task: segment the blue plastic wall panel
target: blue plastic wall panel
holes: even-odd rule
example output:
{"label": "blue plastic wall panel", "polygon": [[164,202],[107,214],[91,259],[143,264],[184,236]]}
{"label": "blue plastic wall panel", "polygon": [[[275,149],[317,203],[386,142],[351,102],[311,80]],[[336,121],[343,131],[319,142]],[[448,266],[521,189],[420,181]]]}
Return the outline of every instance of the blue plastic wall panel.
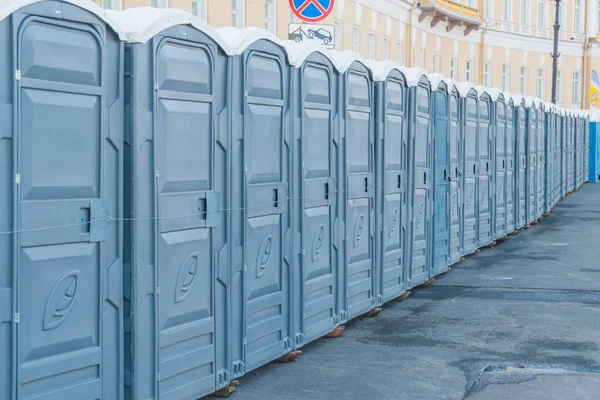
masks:
{"label": "blue plastic wall panel", "polygon": [[292,271],[292,280],[294,336],[294,347],[298,348],[333,330],[339,321],[338,288],[339,231],[338,198],[340,194],[338,188],[340,146],[338,124],[338,76],[328,59],[315,52],[308,57],[300,68],[292,70],[291,104],[293,115],[293,183],[292,187],[293,209],[293,258],[295,267]]}
{"label": "blue plastic wall panel", "polygon": [[576,190],[579,185],[579,166],[580,162],[579,151],[580,144],[579,143],[579,134],[580,130],[579,123],[579,118],[575,117],[572,120],[573,129],[572,130],[573,142],[572,146],[573,150],[573,186],[572,190]]}
{"label": "blue plastic wall panel", "polygon": [[471,91],[466,98],[462,98],[463,110],[463,129],[464,133],[463,142],[463,155],[464,159],[463,182],[462,180],[464,190],[463,199],[463,232],[462,245],[464,254],[472,254],[478,247],[478,230],[477,219],[478,203],[476,195],[477,175],[478,162],[477,157],[477,119],[478,112],[477,95],[475,91]]}
{"label": "blue plastic wall panel", "polygon": [[495,193],[494,234],[494,238],[503,237],[507,234],[507,220],[506,216],[507,202],[506,204],[507,190],[506,180],[507,172],[507,158],[506,119],[506,105],[502,96],[493,104],[494,110],[495,132],[493,149],[495,149],[495,159],[494,166],[495,174],[494,179]]}
{"label": "blue plastic wall panel", "polygon": [[587,118],[584,121],[584,133],[583,135],[584,147],[582,155],[583,161],[584,159],[583,178],[584,182],[589,182],[589,172],[588,174],[589,168],[589,134],[590,122]]}
{"label": "blue plastic wall panel", "polygon": [[450,242],[449,265],[459,262],[463,254],[462,249],[462,233],[463,221],[462,217],[463,213],[462,203],[463,193],[463,183],[462,176],[464,168],[464,160],[462,156],[463,151],[462,142],[462,130],[459,120],[460,111],[459,108],[459,97],[456,89],[453,89],[450,95],[449,102],[450,110],[449,127],[450,171],[449,175],[450,187]]}
{"label": "blue plastic wall panel", "polygon": [[125,302],[127,306],[126,397],[131,399],[152,398],[197,398],[211,393],[230,382],[227,339],[229,330],[229,234],[226,209],[229,204],[229,155],[228,58],[209,37],[191,27],[182,25],[169,28],[145,44],[127,44],[127,99],[131,132],[127,133],[128,153],[126,159],[131,174],[126,180],[128,212],[140,220],[126,226],[126,234],[131,244],[131,254],[126,261]]}
{"label": "blue plastic wall panel", "polygon": [[343,212],[345,231],[344,259],[342,260],[343,282],[341,294],[345,293],[341,299],[345,305],[341,313],[341,323],[373,308],[376,303],[375,293],[374,266],[375,256],[374,252],[375,204],[375,168],[374,149],[373,86],[368,68],[356,61],[342,77],[340,101],[343,105],[343,121],[342,128],[343,154],[342,159],[344,167],[343,186],[345,197],[343,204]]}
{"label": "blue plastic wall panel", "polygon": [[544,210],[545,176],[546,165],[545,146],[544,146],[546,134],[545,115],[542,109],[538,107],[537,112],[537,124],[536,149],[537,157],[536,180],[536,194],[537,192],[535,217],[536,219],[541,217]]}
{"label": "blue plastic wall panel", "polygon": [[[114,32],[97,16],[71,4],[57,1],[45,1],[22,7],[0,22],[0,152],[0,344],[0,398],[8,400],[41,398],[90,399],[123,399],[122,235],[123,95],[123,46]],[[15,230],[23,230],[17,234],[4,234]]]}
{"label": "blue plastic wall panel", "polygon": [[555,167],[554,172],[554,192],[553,207],[557,204],[561,197],[561,154],[562,150],[561,141],[561,117],[557,114],[553,114],[554,124],[554,163]]}
{"label": "blue plastic wall panel", "polygon": [[567,117],[566,135],[568,152],[567,159],[567,168],[566,172],[567,176],[567,193],[573,192],[574,188],[574,137],[573,120],[571,117]]}
{"label": "blue plastic wall panel", "polygon": [[554,122],[553,115],[549,112],[544,112],[544,132],[543,136],[544,140],[544,153],[545,164],[543,180],[544,180],[543,201],[543,212],[547,213],[552,208],[553,192],[554,188],[553,181],[554,161],[553,152],[554,126]]}
{"label": "blue plastic wall panel", "polygon": [[560,197],[561,199],[566,195],[567,191],[567,184],[568,180],[567,176],[568,170],[567,172],[568,166],[567,167],[568,159],[568,152],[569,154],[567,135],[568,135],[567,126],[567,118],[564,116],[560,116],[560,139],[561,147],[560,145],[561,175],[561,182]]}
{"label": "blue plastic wall panel", "polygon": [[408,282],[408,289],[427,281],[430,276],[431,250],[430,241],[432,197],[432,158],[431,145],[432,145],[430,120],[431,116],[430,85],[426,78],[422,77],[418,85],[410,89],[410,111],[411,115],[409,132],[410,136],[409,143],[410,187],[409,191],[410,199],[410,211],[409,218],[411,222],[410,235],[410,266],[411,275]]}
{"label": "blue plastic wall panel", "polygon": [[533,108],[526,108],[525,113],[527,117],[526,132],[526,154],[527,158],[526,167],[526,178],[525,183],[526,203],[525,212],[526,216],[525,223],[528,224],[532,222],[536,219],[537,187],[537,133],[538,129],[537,122],[537,111]]}
{"label": "blue plastic wall panel", "polygon": [[526,172],[528,159],[527,155],[526,140],[526,116],[525,109],[522,105],[515,107],[516,141],[516,160],[517,164],[515,171],[517,175],[516,194],[515,198],[516,206],[516,229],[521,229],[526,223],[526,182],[527,176]]}
{"label": "blue plastic wall panel", "polygon": [[506,108],[506,176],[505,180],[506,188],[506,232],[509,233],[515,231],[516,217],[515,201],[516,197],[516,175],[515,171],[516,163],[515,157],[516,151],[516,142],[514,116],[515,115],[512,100],[510,100]]}
{"label": "blue plastic wall panel", "polygon": [[598,139],[598,128],[599,124],[596,122],[590,122],[589,135],[589,181],[595,183],[600,182],[600,161],[599,157],[600,153],[600,142]]}
{"label": "blue plastic wall panel", "polygon": [[434,163],[433,199],[432,222],[433,239],[432,244],[433,260],[431,270],[431,277],[448,271],[449,253],[450,246],[449,241],[450,204],[449,202],[450,188],[448,183],[450,166],[449,161],[449,120],[448,93],[445,84],[442,84],[438,90],[433,93],[433,111],[434,117],[433,121]]}
{"label": "blue plastic wall panel", "polygon": [[386,81],[377,84],[376,117],[376,186],[377,199],[376,204],[377,223],[375,244],[377,253],[376,274],[377,289],[376,294],[378,305],[400,296],[406,289],[406,281],[410,274],[405,261],[405,254],[407,233],[407,180],[408,158],[408,123],[406,112],[408,92],[404,78],[400,72],[392,71]]}
{"label": "blue plastic wall panel", "polygon": [[477,185],[478,213],[477,212],[478,235],[479,247],[484,246],[492,242],[492,215],[494,208],[494,202],[495,198],[492,179],[495,173],[493,169],[493,164],[495,156],[493,150],[492,112],[491,101],[490,97],[486,95],[480,98],[478,105],[478,151],[477,155],[479,163],[478,166]]}
{"label": "blue plastic wall panel", "polygon": [[232,58],[233,66],[230,78],[232,98],[231,169],[232,206],[231,219],[232,233],[231,286],[232,299],[230,320],[232,324],[230,346],[232,365],[230,372],[232,378],[259,367],[290,351],[293,347],[290,296],[290,268],[292,261],[291,205],[290,201],[291,149],[290,71],[284,50],[270,41],[260,40],[250,45],[241,56]]}

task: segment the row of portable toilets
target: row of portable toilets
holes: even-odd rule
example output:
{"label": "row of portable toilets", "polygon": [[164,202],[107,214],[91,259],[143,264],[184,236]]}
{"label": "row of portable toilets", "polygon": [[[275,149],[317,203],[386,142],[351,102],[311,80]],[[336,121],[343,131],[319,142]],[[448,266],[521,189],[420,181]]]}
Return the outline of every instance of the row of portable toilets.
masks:
{"label": "row of portable toilets", "polygon": [[[0,277],[0,399],[194,399],[216,391],[246,373],[295,350],[444,272],[461,258],[540,219],[566,195],[600,174],[596,138],[597,122],[581,111],[570,111],[531,99],[463,84],[387,62],[365,61],[353,52],[330,52],[309,44],[282,42],[262,29],[212,29],[190,15],[176,10],[136,9],[107,14],[88,1],[0,0]],[[588,148],[594,156],[588,169]]]}

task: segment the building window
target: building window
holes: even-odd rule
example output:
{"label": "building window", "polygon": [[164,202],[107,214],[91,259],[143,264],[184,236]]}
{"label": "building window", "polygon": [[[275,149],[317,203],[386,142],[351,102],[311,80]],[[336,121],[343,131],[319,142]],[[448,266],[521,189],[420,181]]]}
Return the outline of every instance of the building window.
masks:
{"label": "building window", "polygon": [[597,27],[596,32],[600,34],[600,0],[598,0],[597,3]]}
{"label": "building window", "polygon": [[563,3],[563,5],[561,5],[560,13],[559,17],[560,27],[563,31],[566,30],[566,8]]}
{"label": "building window", "polygon": [[243,12],[241,4],[240,4],[242,0],[232,0],[232,25],[233,27],[242,28],[243,26]]}
{"label": "building window", "polygon": [[521,25],[530,25],[530,19],[531,7],[530,0],[521,0],[520,21]]}
{"label": "building window", "polygon": [[484,86],[489,87],[487,88],[491,87],[491,64],[490,62],[486,62],[484,65]]}
{"label": "building window", "polygon": [[102,0],[101,2],[101,6],[105,9],[109,10],[113,10],[120,11],[121,9],[121,1],[119,0]]}
{"label": "building window", "polygon": [[493,4],[494,4],[493,0],[485,0],[484,7],[484,17],[492,19],[493,17]]}
{"label": "building window", "polygon": [[502,5],[502,20],[506,22],[511,22],[512,20],[512,0],[503,0]]}
{"label": "building window", "polygon": [[383,58],[385,60],[389,60],[390,58],[390,42],[388,37],[385,37],[383,41],[383,53],[384,51]]}
{"label": "building window", "polygon": [[193,15],[206,22],[206,9],[207,7],[206,0],[192,0],[191,7],[191,11]]}
{"label": "building window", "polygon": [[369,46],[368,55],[370,59],[375,59],[376,57],[376,37],[375,33],[369,33]]}
{"label": "building window", "polygon": [[537,19],[537,26],[540,28],[546,28],[546,23],[547,17],[546,6],[545,4],[547,0],[538,0]]}
{"label": "building window", "polygon": [[581,71],[577,71],[573,73],[573,85],[572,98],[572,102],[575,104],[581,104]]}
{"label": "building window", "polygon": [[[168,5],[168,0],[151,0],[151,7],[158,8],[168,8],[169,4]],[[111,2],[111,3],[116,1],[118,0],[107,0]],[[102,1],[104,2],[108,1],[106,0]],[[105,7],[103,8],[107,8],[109,7]]]}
{"label": "building window", "polygon": [[525,67],[521,67],[520,70],[519,89],[519,93],[523,95],[527,95],[527,68]]}
{"label": "building window", "polygon": [[563,75],[562,70],[558,70],[557,72],[556,83],[556,100],[558,104],[563,104],[563,81],[562,77]]}
{"label": "building window", "polygon": [[398,64],[403,65],[403,43],[401,42],[397,42],[397,47],[396,52],[397,50],[397,56]]}
{"label": "building window", "polygon": [[436,73],[440,73],[440,56],[439,54],[435,54],[433,57],[433,72]]}
{"label": "building window", "polygon": [[343,29],[342,22],[336,20],[335,25],[335,29],[334,33],[335,35],[334,39],[335,47],[336,50],[342,50],[343,38]]}
{"label": "building window", "polygon": [[265,29],[274,33],[276,33],[276,24],[275,20],[276,16],[275,4],[276,4],[274,0],[265,0]]}
{"label": "building window", "polygon": [[356,52],[360,51],[359,50],[360,44],[360,32],[358,27],[354,26],[353,29],[353,45],[352,49]]}
{"label": "building window", "polygon": [[465,78],[467,82],[472,82],[473,80],[473,62],[469,60],[469,61],[466,62],[465,74]]}
{"label": "building window", "polygon": [[457,62],[456,58],[452,58],[450,61],[450,78],[457,80]]}
{"label": "building window", "polygon": [[584,26],[583,25],[582,0],[574,0],[574,9],[573,13],[574,17],[573,18],[574,28],[573,30],[578,33],[583,33]]}
{"label": "building window", "polygon": [[509,91],[510,75],[510,69],[509,65],[505,64],[502,67],[502,90],[505,91]]}
{"label": "building window", "polygon": [[537,70],[537,77],[536,92],[536,96],[541,99],[544,100],[545,96],[545,69],[541,68]]}
{"label": "building window", "polygon": [[468,5],[470,7],[474,8],[475,6],[475,0],[468,0],[467,6]]}

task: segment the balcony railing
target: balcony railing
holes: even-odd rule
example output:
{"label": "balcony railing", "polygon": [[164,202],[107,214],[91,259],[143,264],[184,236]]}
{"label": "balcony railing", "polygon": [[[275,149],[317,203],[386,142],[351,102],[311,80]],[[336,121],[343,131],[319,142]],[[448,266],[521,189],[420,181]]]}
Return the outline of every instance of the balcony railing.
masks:
{"label": "balcony railing", "polygon": [[[545,38],[553,38],[554,33],[553,28],[544,28],[499,20],[489,19],[487,20],[489,29],[494,30],[520,34]],[[583,42],[586,36],[582,33],[567,31],[561,29],[559,32],[559,40],[572,40],[578,42]]]}
{"label": "balcony railing", "polygon": [[468,35],[471,31],[479,29],[480,21],[479,11],[475,8],[469,7],[453,1],[447,0],[422,0],[418,3],[421,13],[419,20],[421,22],[426,18],[432,16],[431,26],[434,27],[440,22],[444,21],[448,23],[446,30],[450,31],[456,26],[465,26],[465,35]]}

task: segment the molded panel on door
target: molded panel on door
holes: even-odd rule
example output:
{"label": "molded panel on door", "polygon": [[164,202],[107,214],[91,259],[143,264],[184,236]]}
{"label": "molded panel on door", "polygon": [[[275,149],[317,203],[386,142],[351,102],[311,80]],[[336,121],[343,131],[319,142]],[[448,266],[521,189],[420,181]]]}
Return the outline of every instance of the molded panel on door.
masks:
{"label": "molded panel on door", "polygon": [[469,97],[466,101],[466,115],[464,145],[465,152],[464,157],[465,162],[464,177],[464,201],[463,205],[464,213],[463,248],[465,254],[469,254],[476,250],[478,246],[478,236],[477,215],[478,211],[477,188],[477,170],[478,166],[477,159],[477,107],[475,99]]}
{"label": "molded panel on door", "polygon": [[450,251],[449,256],[450,260],[449,264],[453,264],[459,261],[462,254],[462,217],[463,213],[462,206],[462,175],[463,167],[462,152],[463,154],[461,132],[458,125],[459,114],[458,105],[458,97],[454,92],[450,98],[450,169],[449,173],[450,185]]}
{"label": "molded panel on door", "polygon": [[432,212],[433,238],[432,270],[431,275],[434,276],[447,271],[448,264],[449,242],[449,194],[448,175],[450,167],[449,162],[449,157],[448,116],[448,107],[446,94],[439,91],[435,93],[434,130],[434,204]]}

